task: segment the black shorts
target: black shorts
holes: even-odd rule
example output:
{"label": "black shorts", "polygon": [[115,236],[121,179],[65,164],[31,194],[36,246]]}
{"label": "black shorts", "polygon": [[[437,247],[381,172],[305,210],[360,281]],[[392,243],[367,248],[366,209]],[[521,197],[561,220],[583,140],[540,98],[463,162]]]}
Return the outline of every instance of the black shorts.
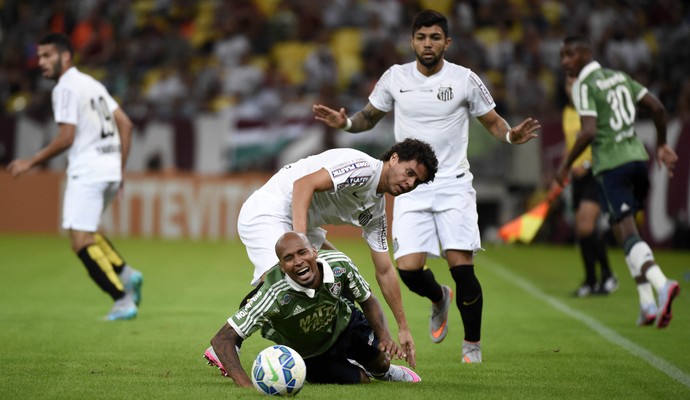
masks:
{"label": "black shorts", "polygon": [[602,199],[606,205],[612,223],[620,222],[623,218],[644,209],[645,202],[649,189],[649,180],[647,167],[645,161],[637,161],[624,164],[615,168],[601,172],[596,178],[602,190]]}
{"label": "black shorts", "polygon": [[377,347],[379,342],[368,322],[360,310],[352,307],[353,311],[348,326],[335,343],[323,354],[305,359],[307,370],[306,380],[311,383],[355,384],[360,382],[361,377],[359,368],[347,360],[352,359],[364,364],[376,358],[380,352]]}
{"label": "black shorts", "polygon": [[600,189],[598,188],[598,184],[590,169],[587,174],[579,178],[573,178],[572,183],[572,193],[573,209],[577,210],[582,201],[591,201],[601,205]]}

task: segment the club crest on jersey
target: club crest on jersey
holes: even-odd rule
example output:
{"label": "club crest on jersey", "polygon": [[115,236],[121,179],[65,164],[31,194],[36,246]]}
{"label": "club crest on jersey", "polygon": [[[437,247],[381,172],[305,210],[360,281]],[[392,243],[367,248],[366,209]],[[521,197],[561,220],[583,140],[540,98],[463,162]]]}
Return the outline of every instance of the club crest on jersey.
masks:
{"label": "club crest on jersey", "polygon": [[336,277],[340,277],[345,271],[345,269],[341,267],[336,267],[332,269],[333,275]]}
{"label": "club crest on jersey", "polygon": [[342,287],[340,282],[337,282],[332,285],[331,286],[329,290],[336,297],[340,295],[342,288]]}
{"label": "club crest on jersey", "polygon": [[282,305],[287,305],[294,297],[294,295],[287,293],[279,300],[279,303]]}
{"label": "club crest on jersey", "polygon": [[453,95],[452,87],[449,86],[445,87],[441,86],[443,87],[440,87],[437,94],[437,98],[442,101],[447,101],[452,100],[454,96]]}
{"label": "club crest on jersey", "polygon": [[358,220],[361,226],[367,225],[370,222],[373,217],[370,211],[368,210],[366,210],[360,214],[358,218]]}

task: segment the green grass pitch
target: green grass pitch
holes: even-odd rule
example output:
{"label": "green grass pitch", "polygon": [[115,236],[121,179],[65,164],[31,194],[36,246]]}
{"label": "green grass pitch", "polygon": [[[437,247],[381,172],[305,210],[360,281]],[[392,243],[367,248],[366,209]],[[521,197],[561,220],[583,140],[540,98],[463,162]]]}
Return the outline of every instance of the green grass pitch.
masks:
{"label": "green grass pitch", "polygon": [[[0,399],[128,399],[261,398],[253,389],[240,389],[205,363],[201,356],[209,341],[249,289],[251,266],[240,242],[175,241],[111,238],[129,263],[144,273],[143,300],[138,318],[128,322],[102,322],[111,305],[109,298],[92,284],[76,256],[70,252],[67,236],[0,235]],[[634,326],[637,315],[637,295],[619,249],[610,250],[609,255],[621,286],[612,296],[577,299],[570,295],[583,278],[578,250],[573,246],[490,246],[476,257],[477,272],[484,290],[483,365],[464,365],[459,362],[463,328],[456,307],[450,312],[448,337],[442,344],[432,344],[428,337],[429,303],[401,287],[406,312],[417,346],[417,371],[424,381],[417,385],[385,382],[351,386],[307,384],[297,397],[304,399],[628,399],[690,399],[690,252],[656,251],[656,258],[668,276],[681,282],[682,292],[673,305],[674,318],[668,330]],[[362,240],[332,238],[334,244],[353,258],[385,307],[394,338],[398,331],[375,282],[367,248]],[[241,358],[247,370],[256,354],[270,343],[256,334],[244,343]],[[454,286],[443,260],[428,262],[439,281]]]}

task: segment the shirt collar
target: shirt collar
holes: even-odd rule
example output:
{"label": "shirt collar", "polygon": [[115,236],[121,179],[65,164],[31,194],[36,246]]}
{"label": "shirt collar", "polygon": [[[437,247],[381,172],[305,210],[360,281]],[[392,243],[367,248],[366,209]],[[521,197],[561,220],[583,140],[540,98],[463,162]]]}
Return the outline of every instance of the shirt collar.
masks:
{"label": "shirt collar", "polygon": [[[309,298],[314,298],[316,294],[316,290],[314,289],[305,287],[299,284],[292,279],[286,273],[285,279],[289,285],[293,290],[301,292],[306,294]],[[321,266],[322,271],[323,279],[322,283],[334,283],[334,276],[331,268],[329,264],[324,260],[320,258],[316,259],[317,264]]]}
{"label": "shirt collar", "polygon": [[586,65],[580,72],[577,79],[578,81],[582,81],[583,80],[589,75],[593,72],[599,69],[601,69],[601,65],[596,61],[592,61]]}

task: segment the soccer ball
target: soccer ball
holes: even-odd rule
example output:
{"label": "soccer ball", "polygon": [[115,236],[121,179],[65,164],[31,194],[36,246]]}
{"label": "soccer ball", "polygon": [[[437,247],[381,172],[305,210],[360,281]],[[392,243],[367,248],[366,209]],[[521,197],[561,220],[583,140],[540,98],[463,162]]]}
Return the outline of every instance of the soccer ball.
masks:
{"label": "soccer ball", "polygon": [[251,374],[251,380],[258,391],[264,394],[273,395],[295,395],[300,391],[304,384],[306,377],[306,366],[302,357],[294,350],[288,346],[280,345],[274,345],[263,350],[259,353],[253,363]]}

